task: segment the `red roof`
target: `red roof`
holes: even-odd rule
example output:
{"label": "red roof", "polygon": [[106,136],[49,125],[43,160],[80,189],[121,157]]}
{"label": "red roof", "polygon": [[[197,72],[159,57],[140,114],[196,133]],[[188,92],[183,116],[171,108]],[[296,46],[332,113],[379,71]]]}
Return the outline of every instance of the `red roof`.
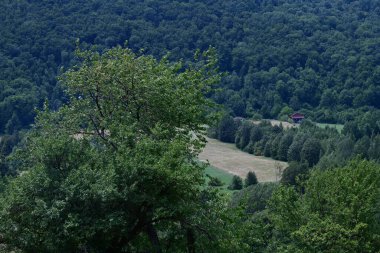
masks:
{"label": "red roof", "polygon": [[291,115],[291,118],[294,119],[303,119],[305,117],[304,114],[299,113],[295,113]]}

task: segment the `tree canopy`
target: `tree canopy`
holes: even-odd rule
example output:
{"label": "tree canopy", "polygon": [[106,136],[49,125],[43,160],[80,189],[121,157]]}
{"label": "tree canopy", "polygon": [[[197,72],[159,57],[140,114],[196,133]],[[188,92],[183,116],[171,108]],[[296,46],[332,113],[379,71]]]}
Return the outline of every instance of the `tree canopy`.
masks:
{"label": "tree canopy", "polygon": [[379,3],[375,1],[360,0],[350,1],[280,1],[264,0],[247,2],[242,0],[194,1],[99,1],[25,1],[7,1],[0,2],[0,14],[2,18],[0,45],[0,133],[10,132],[6,125],[19,125],[14,129],[28,127],[33,121],[35,107],[41,108],[45,98],[49,98],[51,107],[56,109],[66,101],[55,77],[65,68],[75,65],[75,41],[79,39],[89,45],[96,45],[99,51],[127,42],[135,52],[143,48],[147,54],[160,58],[170,52],[170,59],[191,61],[196,49],[206,50],[210,44],[217,49],[221,69],[228,73],[220,84],[224,91],[213,96],[215,100],[224,105],[236,116],[251,116],[258,112],[266,118],[276,118],[284,115],[284,108],[303,111],[312,119],[323,122],[346,122],[365,112],[379,109],[379,84],[380,70],[378,65],[379,53]]}
{"label": "tree canopy", "polygon": [[380,166],[372,162],[355,160],[345,167],[337,169],[324,171],[314,170],[304,186],[305,193],[301,195],[292,187],[281,187],[277,189],[269,203],[270,215],[276,231],[277,240],[272,240],[276,249],[271,252],[377,252],[380,248],[379,240],[380,232],[379,212],[380,196]]}
{"label": "tree canopy", "polygon": [[[209,122],[207,111],[212,103],[204,96],[219,77],[212,70],[214,62],[211,55],[203,54],[204,63],[184,68],[180,63],[170,64],[164,60],[158,62],[151,57],[134,55],[130,50],[118,47],[101,54],[85,51],[78,51],[78,55],[84,59],[82,64],[64,74],[61,79],[69,97],[69,103],[56,111],[51,111],[45,105],[45,111],[38,114],[36,124],[24,141],[22,146],[13,156],[12,164],[18,169],[19,176],[12,180],[1,197],[0,212],[0,233],[7,244],[29,252],[81,251],[86,252],[117,252],[147,250],[160,253],[164,248],[176,251],[203,249],[212,246],[209,250],[217,252],[224,239],[215,231],[222,220],[214,221],[208,212],[202,213],[218,203],[217,198],[203,190],[204,179],[202,166],[194,160],[204,144],[204,124]],[[205,239],[209,240],[211,236],[214,243],[204,244]],[[223,211],[223,202],[219,203],[218,212]],[[212,223],[216,226],[204,227],[205,223]]]}

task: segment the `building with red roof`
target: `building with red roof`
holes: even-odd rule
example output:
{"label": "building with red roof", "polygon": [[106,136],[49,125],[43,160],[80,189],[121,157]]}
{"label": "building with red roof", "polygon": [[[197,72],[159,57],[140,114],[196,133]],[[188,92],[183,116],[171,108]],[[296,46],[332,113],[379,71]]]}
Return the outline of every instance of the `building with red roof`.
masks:
{"label": "building with red roof", "polygon": [[300,113],[295,113],[290,116],[290,117],[293,121],[295,123],[301,123],[302,121],[305,117],[305,115]]}

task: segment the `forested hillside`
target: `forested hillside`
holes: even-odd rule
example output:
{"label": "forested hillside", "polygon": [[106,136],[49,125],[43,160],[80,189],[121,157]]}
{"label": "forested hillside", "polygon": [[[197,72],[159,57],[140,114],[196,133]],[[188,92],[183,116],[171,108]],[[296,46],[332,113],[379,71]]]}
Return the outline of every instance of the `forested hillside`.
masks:
{"label": "forested hillside", "polygon": [[[157,61],[151,56],[140,56],[125,48],[116,47],[103,53],[77,50],[82,64],[64,73],[61,78],[69,102],[57,110],[50,110],[47,103],[37,116],[35,125],[8,158],[9,167],[15,174],[0,179],[0,252],[32,253],[75,252],[81,253],[126,252],[170,253],[174,252],[247,253],[255,252],[270,253],[294,252],[299,253],[378,253],[380,248],[380,167],[378,163],[357,158],[344,165],[308,168],[317,163],[322,146],[317,139],[304,139],[312,132],[330,139],[336,130],[318,131],[311,126],[301,126],[299,132],[287,131],[264,122],[257,127],[244,120],[236,134],[238,146],[248,142],[249,151],[258,152],[265,141],[259,139],[260,131],[270,145],[270,156],[298,161],[297,153],[303,164],[290,165],[284,172],[281,182],[265,183],[259,182],[254,172],[250,171],[244,181],[235,175],[228,189],[236,192],[227,194],[219,188],[223,183],[219,178],[204,175],[206,165],[196,160],[204,145],[206,127],[215,119],[208,111],[217,106],[207,95],[220,79],[220,74],[215,68],[216,58],[212,49],[201,54],[194,63],[184,66],[181,62]],[[294,142],[296,147],[287,147],[294,136]]]}
{"label": "forested hillside", "polygon": [[56,76],[64,69],[75,63],[74,51],[76,39],[87,45],[95,45],[100,50],[128,42],[129,47],[136,51],[142,50],[159,58],[170,52],[170,59],[190,61],[195,49],[206,49],[211,45],[217,48],[220,60],[220,69],[228,73],[220,85],[224,91],[214,95],[216,101],[227,106],[235,116],[251,116],[257,113],[266,118],[279,118],[294,110],[304,111],[309,118],[322,122],[345,122],[359,116],[364,112],[380,109],[380,80],[380,2],[367,0],[353,1],[292,1],[288,0],[224,1],[115,1],[77,1],[67,0],[61,1],[5,0],[0,2],[1,25],[0,30],[0,133],[10,134],[33,123],[34,107],[40,107],[47,97],[52,108],[58,108],[64,100],[61,90],[57,85]]}
{"label": "forested hillside", "polygon": [[[285,253],[379,253],[380,247],[380,1],[366,0],[193,0],[189,1],[143,0],[1,0],[0,5],[0,252],[30,253],[77,252],[81,253],[136,252]],[[218,170],[198,160],[206,142],[205,134],[225,142],[234,143],[239,150],[272,159],[276,176],[276,182],[263,183],[256,175],[254,165],[248,169],[246,179],[230,175],[231,185],[209,171]],[[301,124],[273,125],[271,119],[285,120],[296,110],[307,117]],[[324,128],[314,122],[341,124],[339,129]],[[289,162],[286,169],[277,160]]]}

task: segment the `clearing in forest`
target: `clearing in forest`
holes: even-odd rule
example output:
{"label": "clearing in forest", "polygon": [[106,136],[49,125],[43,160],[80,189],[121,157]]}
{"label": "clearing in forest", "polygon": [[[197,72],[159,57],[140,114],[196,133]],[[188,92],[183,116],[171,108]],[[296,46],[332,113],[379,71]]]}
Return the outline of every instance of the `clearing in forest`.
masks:
{"label": "clearing in forest", "polygon": [[260,125],[261,121],[268,121],[270,122],[272,126],[277,126],[275,125],[279,126],[282,125],[283,127],[283,128],[287,129],[297,127],[299,127],[299,124],[291,123],[284,121],[274,120],[265,119],[261,120],[256,120],[252,121],[253,123],[258,125],[259,123]]}
{"label": "clearing in forest", "polygon": [[236,148],[234,144],[223,143],[215,139],[207,138],[208,142],[203,152],[199,156],[200,161],[208,161],[212,166],[232,174],[240,176],[244,179],[249,171],[254,171],[260,183],[261,182],[269,182],[278,181],[280,178],[278,171],[279,168],[285,169],[288,163],[273,160],[269,158],[251,155]]}
{"label": "clearing in forest", "polygon": [[334,124],[320,123],[316,123],[318,127],[323,128],[327,128],[327,127],[336,129],[339,133],[341,133],[344,127],[344,125],[342,124]]}
{"label": "clearing in forest", "polygon": [[[278,126],[282,125],[283,127],[283,128],[287,129],[297,127],[301,126],[299,125],[301,124],[292,123],[285,121],[273,120],[265,119],[265,121],[269,121],[273,127],[274,126],[276,125]],[[318,127],[323,128],[327,128],[327,127],[336,129],[339,133],[341,133],[343,129],[344,125],[342,124],[334,124],[320,123],[314,122]],[[251,121],[255,124],[260,124],[261,120],[254,120],[256,121]]]}

